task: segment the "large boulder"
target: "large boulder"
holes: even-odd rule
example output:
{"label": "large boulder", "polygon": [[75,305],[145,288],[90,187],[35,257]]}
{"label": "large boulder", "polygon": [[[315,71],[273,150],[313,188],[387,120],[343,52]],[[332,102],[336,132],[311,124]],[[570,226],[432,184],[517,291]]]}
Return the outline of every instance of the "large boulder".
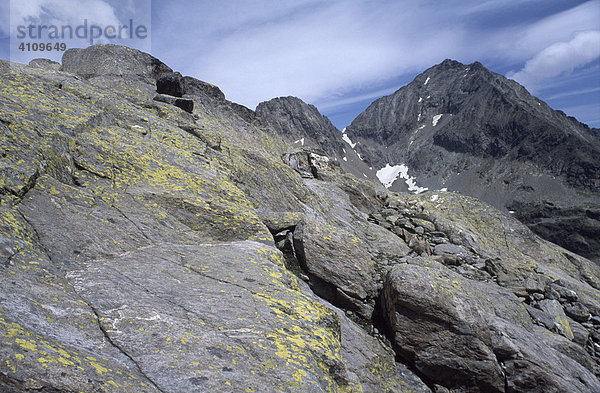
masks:
{"label": "large boulder", "polygon": [[181,74],[177,72],[164,74],[158,78],[156,82],[157,90],[158,94],[164,94],[176,97],[182,97],[184,93],[184,88]]}
{"label": "large boulder", "polygon": [[430,379],[456,391],[483,392],[503,392],[518,391],[541,392],[590,392],[600,390],[600,384],[594,374],[568,355],[556,350],[543,332],[536,330],[520,300],[511,292],[495,284],[480,282],[466,279],[431,258],[415,258],[394,267],[386,277],[384,285],[383,304],[389,328],[399,354],[412,363],[416,369]]}
{"label": "large boulder", "polygon": [[374,265],[369,255],[363,247],[363,243],[357,236],[342,229],[334,227],[322,221],[313,221],[307,219],[299,224],[294,232],[294,246],[295,252],[303,269],[308,273],[314,290],[322,296],[353,311],[357,312],[369,320],[373,310],[362,304],[369,299],[373,299],[376,294],[376,281]]}
{"label": "large boulder", "polygon": [[131,79],[140,80],[155,80],[164,74],[172,72],[172,69],[154,57],[138,50],[116,45],[108,44],[100,44],[83,49],[75,48],[67,50],[63,55],[62,60],[62,69],[67,72],[73,73],[81,76],[87,79],[103,76],[114,76]]}

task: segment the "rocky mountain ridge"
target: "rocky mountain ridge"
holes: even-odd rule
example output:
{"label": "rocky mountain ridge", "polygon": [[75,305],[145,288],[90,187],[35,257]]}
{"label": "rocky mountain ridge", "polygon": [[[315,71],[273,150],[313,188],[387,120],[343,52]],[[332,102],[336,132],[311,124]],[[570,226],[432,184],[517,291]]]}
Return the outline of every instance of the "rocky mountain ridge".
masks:
{"label": "rocky mountain ridge", "polygon": [[300,148],[316,149],[329,158],[346,172],[354,175],[359,178],[374,179],[374,171],[363,161],[361,156],[354,149],[354,145],[347,135],[337,130],[327,117],[320,114],[317,108],[295,97],[280,97],[259,104],[256,109],[257,118],[277,132],[285,140]]}
{"label": "rocky mountain ridge", "polygon": [[418,75],[415,80],[392,95],[376,100],[348,126],[346,132],[358,144],[356,149],[370,167],[381,168],[387,165],[404,165],[419,186],[431,189],[447,189],[475,197],[513,214],[538,234],[584,256],[598,260],[600,256],[600,159],[600,141],[592,129],[559,111],[552,110],[546,103],[532,96],[520,84],[488,70],[477,62],[468,66],[452,60],[447,60]]}
{"label": "rocky mountain ridge", "polygon": [[112,392],[592,392],[600,390],[600,269],[588,260],[537,237],[518,221],[475,199],[444,191],[396,194],[371,181],[347,173],[325,149],[294,144],[269,110],[255,112],[228,101],[216,86],[178,74],[152,56],[124,47],[102,45],[66,52],[61,67],[40,60],[28,66],[0,61],[0,282],[0,388],[7,392],[61,391]]}

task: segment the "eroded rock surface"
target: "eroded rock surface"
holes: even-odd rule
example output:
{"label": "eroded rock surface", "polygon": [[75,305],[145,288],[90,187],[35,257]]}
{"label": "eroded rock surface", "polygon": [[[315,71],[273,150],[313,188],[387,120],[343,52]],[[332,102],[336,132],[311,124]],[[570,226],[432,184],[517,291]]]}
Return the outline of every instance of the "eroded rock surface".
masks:
{"label": "eroded rock surface", "polygon": [[[0,61],[0,390],[8,392],[60,391],[109,392],[410,392],[452,391],[457,392],[598,391],[600,344],[600,272],[589,260],[542,240],[517,221],[476,200],[449,193],[427,193],[415,196],[389,193],[377,185],[344,172],[324,151],[293,146],[250,110],[227,101],[218,88],[193,78],[180,76],[151,56],[126,48],[102,45],[66,54],[61,71],[40,61],[28,66]],[[155,99],[159,79],[161,95],[193,101],[191,113]],[[305,176],[289,159],[291,153],[304,157],[311,173]]]}
{"label": "eroded rock surface", "polygon": [[[184,77],[185,99],[194,100],[193,114],[153,99],[161,71],[171,72],[150,56],[125,48],[100,46],[65,56],[65,72],[2,62],[0,91],[2,163],[0,225],[1,267],[0,304],[0,391],[170,392],[239,391],[273,392],[409,391],[413,385],[426,392],[428,388],[411,372],[396,362],[390,348],[317,296],[285,267],[291,267],[275,244],[276,231],[294,231],[303,217],[336,233],[350,218],[367,224],[367,214],[349,202],[338,220],[329,213],[333,201],[315,192],[280,157],[289,147],[271,130],[253,124],[248,110],[227,102],[214,86]],[[353,276],[311,263],[317,273],[350,292],[364,296],[363,283],[353,283]],[[348,197],[334,182],[330,192]],[[347,237],[360,236],[360,231],[349,227]],[[98,60],[102,67],[88,67],[85,62]],[[371,262],[369,253],[362,255],[368,267]],[[353,180],[347,179],[342,185],[352,188]],[[343,266],[347,256],[331,265]]]}

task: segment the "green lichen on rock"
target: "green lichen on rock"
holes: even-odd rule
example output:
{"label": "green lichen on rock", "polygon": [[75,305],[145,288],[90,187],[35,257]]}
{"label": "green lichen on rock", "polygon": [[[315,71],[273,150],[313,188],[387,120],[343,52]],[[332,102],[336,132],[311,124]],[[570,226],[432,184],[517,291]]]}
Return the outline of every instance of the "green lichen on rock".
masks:
{"label": "green lichen on rock", "polygon": [[[350,176],[334,166],[323,168],[320,176],[304,179],[281,158],[294,149],[250,110],[227,101],[219,89],[192,78],[183,78],[187,98],[195,100],[193,114],[154,99],[157,77],[172,70],[152,57],[131,49],[105,45],[69,52],[62,70],[0,62],[0,387],[8,392],[40,390],[130,392],[431,392],[412,370],[446,386],[483,391],[488,387],[503,391],[497,358],[507,366],[506,381],[518,383],[534,374],[517,359],[536,359],[536,351],[567,367],[583,386],[593,386],[587,354],[570,355],[543,348],[548,342],[566,352],[568,336],[550,330],[540,333],[515,293],[531,297],[542,292],[589,309],[589,317],[599,315],[598,271],[585,260],[540,240],[513,220],[476,201],[451,194],[387,195],[377,186]],[[437,249],[465,251],[482,274],[469,276],[460,270],[459,257],[437,255],[427,231],[453,245]],[[444,337],[424,351],[416,347],[433,331]],[[466,349],[454,365],[442,361],[456,348]],[[396,231],[401,220],[415,233]],[[431,369],[440,363],[448,367],[438,376]],[[455,376],[463,376],[470,383],[454,384]],[[553,338],[532,345],[544,333]],[[567,319],[575,341],[576,325]],[[423,301],[431,305],[424,311],[417,309]],[[97,59],[97,67],[89,67],[89,58]],[[471,365],[482,373],[466,372]]]}

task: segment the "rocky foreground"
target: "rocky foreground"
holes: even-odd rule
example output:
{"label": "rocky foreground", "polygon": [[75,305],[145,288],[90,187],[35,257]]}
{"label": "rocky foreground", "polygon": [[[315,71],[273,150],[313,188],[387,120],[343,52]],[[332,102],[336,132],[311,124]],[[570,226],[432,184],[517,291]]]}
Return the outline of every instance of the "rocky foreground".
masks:
{"label": "rocky foreground", "polygon": [[516,220],[472,198],[442,191],[399,195],[343,172],[325,152],[284,142],[278,132],[248,109],[227,101],[217,87],[176,73],[152,56],[123,47],[104,45],[66,52],[62,64],[36,60],[28,66],[0,61],[0,391],[11,392],[600,392],[600,268],[588,260],[540,238]]}

